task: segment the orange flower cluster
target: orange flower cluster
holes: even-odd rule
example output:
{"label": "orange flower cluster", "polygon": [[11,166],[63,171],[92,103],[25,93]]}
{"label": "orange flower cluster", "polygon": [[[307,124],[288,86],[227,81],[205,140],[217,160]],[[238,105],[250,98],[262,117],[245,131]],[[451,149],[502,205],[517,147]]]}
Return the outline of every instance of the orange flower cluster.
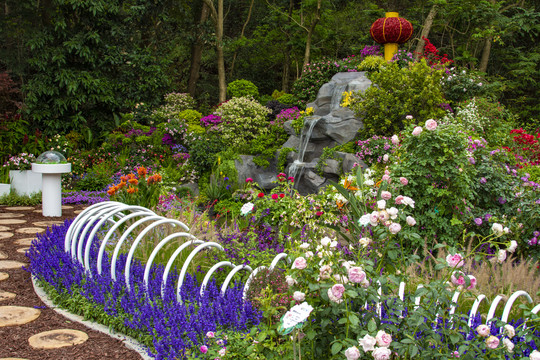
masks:
{"label": "orange flower cluster", "polygon": [[147,180],[147,184],[149,185],[163,181],[162,180],[162,176],[159,174],[155,174],[150,176],[149,176]]}
{"label": "orange flower cluster", "polygon": [[[114,195],[123,188],[127,186],[127,193],[132,194],[137,192],[140,190],[136,187],[139,183],[139,180],[134,173],[130,173],[129,175],[121,176],[120,181],[121,182],[108,188],[107,194],[110,196]],[[148,177],[147,182],[148,186],[162,181],[162,176],[159,174],[155,174]],[[144,179],[148,173],[147,169],[143,167],[137,168],[137,173],[140,178]]]}

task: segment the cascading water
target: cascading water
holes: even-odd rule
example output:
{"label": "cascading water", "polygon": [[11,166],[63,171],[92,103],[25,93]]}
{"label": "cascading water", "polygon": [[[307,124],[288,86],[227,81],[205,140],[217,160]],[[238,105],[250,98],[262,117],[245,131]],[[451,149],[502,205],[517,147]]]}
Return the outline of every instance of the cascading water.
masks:
{"label": "cascading water", "polygon": [[[311,116],[305,118],[305,124],[301,131],[300,142],[298,148],[298,156],[290,166],[289,169],[289,175],[295,179],[295,186],[297,186],[299,180],[303,174],[305,166],[304,158],[306,150],[314,128],[317,123],[321,118],[320,116]],[[307,131],[304,130],[307,128]]]}

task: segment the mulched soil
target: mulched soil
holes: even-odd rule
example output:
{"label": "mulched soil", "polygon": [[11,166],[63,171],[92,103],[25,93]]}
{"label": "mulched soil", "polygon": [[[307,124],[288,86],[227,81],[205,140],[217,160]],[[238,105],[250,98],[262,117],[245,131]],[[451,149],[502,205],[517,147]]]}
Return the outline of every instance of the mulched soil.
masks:
{"label": "mulched soil", "polygon": [[[125,347],[121,341],[112,338],[104,334],[90,329],[82,325],[70,321],[45,306],[34,292],[29,272],[19,268],[0,270],[9,274],[9,278],[0,282],[0,291],[15,293],[16,297],[12,299],[0,300],[0,306],[23,306],[40,309],[42,314],[35,320],[24,325],[0,327],[0,358],[19,358],[31,360],[59,360],[63,359],[76,360],[80,359],[89,360],[107,359],[140,360],[141,356],[136,352]],[[43,217],[41,213],[41,206],[34,207],[30,210],[9,210],[7,206],[0,206],[0,219],[7,219],[3,213],[21,213],[25,216],[13,218],[27,220],[21,224],[0,224],[0,228],[4,226],[10,229],[1,231],[15,234],[9,238],[0,239],[0,252],[7,254],[7,259],[27,263],[27,259],[24,254],[16,251],[26,246],[17,244],[15,240],[35,237],[35,235],[15,232],[18,228],[39,227],[32,223],[43,221],[62,220],[73,218],[77,215],[75,211],[84,209],[83,205],[73,205],[68,209],[64,208],[62,217]],[[89,336],[89,340],[82,344],[50,350],[38,350],[30,347],[28,340],[31,336],[41,332],[56,329],[71,329],[83,331]]]}

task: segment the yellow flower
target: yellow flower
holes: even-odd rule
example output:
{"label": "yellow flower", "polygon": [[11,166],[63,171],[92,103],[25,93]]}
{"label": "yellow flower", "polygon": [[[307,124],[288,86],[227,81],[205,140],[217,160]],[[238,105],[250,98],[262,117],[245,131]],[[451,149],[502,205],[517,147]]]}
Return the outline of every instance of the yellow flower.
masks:
{"label": "yellow flower", "polygon": [[341,102],[340,106],[343,107],[349,107],[351,104],[352,91],[348,92],[343,92],[342,96],[343,96],[342,102]]}
{"label": "yellow flower", "polygon": [[308,107],[305,112],[307,116],[313,115],[314,111],[313,107]]}

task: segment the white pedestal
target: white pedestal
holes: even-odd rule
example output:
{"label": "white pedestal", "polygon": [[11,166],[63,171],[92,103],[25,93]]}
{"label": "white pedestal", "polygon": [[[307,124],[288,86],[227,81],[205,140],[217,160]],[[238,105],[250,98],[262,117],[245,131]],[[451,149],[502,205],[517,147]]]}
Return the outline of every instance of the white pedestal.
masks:
{"label": "white pedestal", "polygon": [[40,164],[32,163],[32,170],[38,173],[42,173],[42,210],[43,216],[52,217],[58,217],[62,216],[62,208],[61,197],[62,193],[61,182],[61,174],[66,173],[71,171],[71,163],[61,164]]}
{"label": "white pedestal", "polygon": [[4,183],[0,184],[0,197],[7,195],[9,195],[11,186],[10,184],[2,184]]}
{"label": "white pedestal", "polygon": [[10,170],[9,175],[10,179],[11,187],[17,194],[24,196],[29,196],[34,193],[40,192],[42,189],[42,178],[41,174],[34,172],[30,170]]}

